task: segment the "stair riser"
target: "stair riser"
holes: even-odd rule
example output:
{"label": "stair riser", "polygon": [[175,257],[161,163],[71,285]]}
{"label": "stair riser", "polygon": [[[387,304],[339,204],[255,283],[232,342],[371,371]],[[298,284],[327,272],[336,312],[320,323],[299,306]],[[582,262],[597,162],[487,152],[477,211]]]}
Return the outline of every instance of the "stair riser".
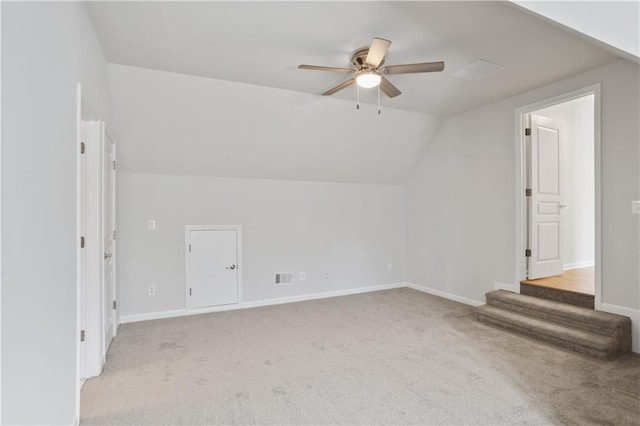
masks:
{"label": "stair riser", "polygon": [[594,322],[579,318],[577,319],[561,315],[555,312],[548,312],[535,307],[530,307],[508,303],[493,297],[487,296],[487,304],[511,311],[520,313],[583,330],[616,337],[624,339],[624,337],[630,335],[631,327],[630,323],[622,323],[613,327],[609,324],[605,324]]}
{"label": "stair riser", "polygon": [[584,346],[574,342],[571,342],[527,328],[504,322],[503,320],[484,315],[480,312],[476,311],[475,315],[477,320],[495,327],[522,335],[550,343],[563,348],[577,352],[603,360],[611,360],[617,357],[617,353],[610,353],[606,351]]}
{"label": "stair riser", "polygon": [[520,293],[523,294],[546,299],[556,301],[573,305],[590,309],[594,309],[594,296],[580,294],[549,288],[532,285],[524,283],[521,283],[520,288]]}

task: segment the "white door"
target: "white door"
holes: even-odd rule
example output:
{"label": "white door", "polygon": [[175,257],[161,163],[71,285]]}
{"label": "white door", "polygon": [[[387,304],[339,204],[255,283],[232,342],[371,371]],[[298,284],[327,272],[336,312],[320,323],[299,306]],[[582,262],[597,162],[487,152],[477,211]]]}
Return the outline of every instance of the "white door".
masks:
{"label": "white door", "polygon": [[234,229],[214,229],[210,230],[187,230],[188,239],[187,244],[187,308],[194,308],[233,304],[238,303],[238,231]]}
{"label": "white door", "polygon": [[102,181],[103,189],[102,236],[103,242],[103,289],[103,299],[102,297],[103,311],[104,343],[103,348],[105,356],[114,335],[115,321],[115,315],[114,266],[114,201],[115,164],[114,159],[114,145],[112,140],[106,133],[103,128],[102,136],[103,142],[103,177]]}
{"label": "white door", "polygon": [[529,259],[528,278],[533,279],[562,274],[563,269],[562,254],[561,189],[561,154],[559,125],[547,118],[531,114],[531,187],[531,199],[529,205],[529,245],[531,252]]}

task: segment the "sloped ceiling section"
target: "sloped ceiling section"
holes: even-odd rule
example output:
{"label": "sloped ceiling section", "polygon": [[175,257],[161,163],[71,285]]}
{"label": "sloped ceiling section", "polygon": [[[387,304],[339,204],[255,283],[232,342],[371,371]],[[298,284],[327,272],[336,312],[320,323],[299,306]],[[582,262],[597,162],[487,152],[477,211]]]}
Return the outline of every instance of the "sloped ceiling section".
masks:
{"label": "sloped ceiling section", "polygon": [[509,0],[512,2],[545,18],[558,23],[597,42],[601,43],[604,47],[613,52],[634,62],[640,62],[640,2],[636,1],[537,1]]}
{"label": "sloped ceiling section", "polygon": [[[297,91],[317,95],[343,81],[346,75],[297,69],[300,63],[343,67],[348,66],[353,52],[369,45],[373,36],[385,38],[393,42],[386,58],[387,65],[445,60],[445,72],[389,76],[404,94],[384,102],[390,107],[446,117],[574,75],[614,60],[616,56],[596,45],[507,2],[492,1],[356,2],[126,2],[88,2],[87,6],[109,61],[120,64]],[[503,66],[505,70],[478,81],[461,80],[453,75],[459,68],[481,59]],[[357,95],[353,85],[332,97],[351,100]],[[364,98],[362,102],[375,103],[375,97]]]}
{"label": "sloped ceiling section", "polygon": [[120,170],[125,171],[167,174],[371,183],[403,184],[438,128],[441,120],[433,116],[383,107],[381,116],[374,105],[364,104],[357,111],[355,100],[346,101],[285,90],[134,67],[111,64],[109,69],[116,122],[118,127]]}

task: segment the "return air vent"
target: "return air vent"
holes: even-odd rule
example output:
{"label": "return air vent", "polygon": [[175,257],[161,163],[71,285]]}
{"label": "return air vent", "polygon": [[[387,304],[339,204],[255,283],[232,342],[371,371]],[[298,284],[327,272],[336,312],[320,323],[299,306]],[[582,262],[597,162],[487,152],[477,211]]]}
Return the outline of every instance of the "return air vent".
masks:
{"label": "return air vent", "polygon": [[285,273],[276,273],[275,276],[275,284],[278,285],[287,284],[291,284],[293,279],[293,273],[287,272]]}

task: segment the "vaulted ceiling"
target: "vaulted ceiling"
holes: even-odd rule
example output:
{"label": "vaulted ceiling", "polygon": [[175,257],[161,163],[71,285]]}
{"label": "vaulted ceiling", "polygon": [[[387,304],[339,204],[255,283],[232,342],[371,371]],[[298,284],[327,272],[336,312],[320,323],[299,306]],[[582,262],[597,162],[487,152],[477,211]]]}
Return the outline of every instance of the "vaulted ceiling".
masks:
{"label": "vaulted ceiling", "polygon": [[[87,2],[87,7],[109,62],[121,170],[135,172],[396,184],[405,182],[438,129],[443,118],[567,77],[617,59],[605,49],[511,4],[501,2],[125,2]],[[356,89],[352,86],[328,98],[319,95],[344,80],[346,75],[297,69],[300,63],[346,68],[354,51],[368,46],[374,36],[393,41],[386,58],[386,65],[444,60],[446,67],[442,73],[392,75],[388,78],[404,93],[392,99],[382,96],[382,116],[376,113],[376,90],[361,90],[362,109],[355,109]],[[504,70],[477,81],[462,80],[453,73],[479,58],[503,66]]]}
{"label": "vaulted ceiling", "polygon": [[[404,94],[393,99],[382,99],[385,106],[441,116],[452,115],[592,68],[617,58],[604,49],[506,2],[244,2],[89,2],[88,7],[109,61],[115,63],[316,94],[320,94],[344,80],[346,75],[296,69],[300,63],[342,67],[349,66],[352,52],[370,45],[372,37],[382,37],[393,41],[385,64],[411,63],[443,60],[447,64],[443,73],[389,76]],[[478,59],[483,59],[505,67],[503,71],[478,81],[467,81],[454,76],[453,72]],[[355,100],[354,86],[333,95],[338,98]],[[363,102],[377,102],[373,93],[361,93]]]}

